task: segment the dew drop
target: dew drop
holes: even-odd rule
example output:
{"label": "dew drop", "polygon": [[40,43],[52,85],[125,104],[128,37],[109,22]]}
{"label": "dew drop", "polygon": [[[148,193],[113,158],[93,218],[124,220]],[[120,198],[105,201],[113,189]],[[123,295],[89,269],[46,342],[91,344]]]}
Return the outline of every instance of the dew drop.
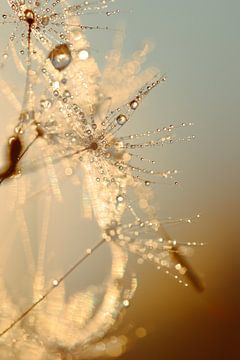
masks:
{"label": "dew drop", "polygon": [[52,104],[53,103],[49,100],[47,99],[43,99],[40,101],[40,105],[43,109],[47,109],[51,108]]}
{"label": "dew drop", "polygon": [[79,59],[83,61],[88,59],[89,57],[89,52],[87,50],[83,49],[81,50],[80,50],[78,54],[79,58]]}
{"label": "dew drop", "polygon": [[65,90],[63,94],[64,99],[65,98],[67,98],[71,97],[71,93],[67,90]]}
{"label": "dew drop", "polygon": [[122,126],[123,125],[127,122],[127,117],[125,115],[121,114],[117,116],[116,120],[118,124],[118,125]]}
{"label": "dew drop", "polygon": [[50,59],[52,64],[55,68],[56,69],[60,71],[64,70],[71,62],[72,58],[71,52],[67,44],[61,44],[57,46],[49,53],[49,54],[48,58]]}
{"label": "dew drop", "polygon": [[49,23],[49,17],[46,15],[44,15],[43,17],[42,15],[41,22],[43,26],[47,26]]}
{"label": "dew drop", "polygon": [[145,328],[141,327],[140,327],[136,329],[136,333],[135,331],[137,337],[140,338],[144,338],[147,334],[147,332]]}
{"label": "dew drop", "polygon": [[124,197],[122,195],[118,195],[116,199],[118,203],[122,203],[124,201]]}
{"label": "dew drop", "polygon": [[132,100],[134,101],[131,101],[129,105],[132,110],[136,110],[139,105],[139,104],[137,100]]}
{"label": "dew drop", "polygon": [[124,301],[123,299],[123,306],[127,308],[131,305],[130,304],[129,300],[125,299]]}

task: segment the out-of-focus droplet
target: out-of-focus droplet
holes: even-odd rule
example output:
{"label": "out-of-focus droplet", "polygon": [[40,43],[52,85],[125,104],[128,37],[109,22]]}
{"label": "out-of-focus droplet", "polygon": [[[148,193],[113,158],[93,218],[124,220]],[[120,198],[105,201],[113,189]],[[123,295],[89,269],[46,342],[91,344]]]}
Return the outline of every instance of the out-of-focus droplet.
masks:
{"label": "out-of-focus droplet", "polygon": [[116,199],[118,203],[122,203],[124,201],[124,197],[122,195],[118,195]]}
{"label": "out-of-focus droplet", "polygon": [[78,55],[80,60],[84,61],[88,59],[89,57],[89,52],[87,50],[83,49],[79,51]]}
{"label": "out-of-focus droplet", "polygon": [[51,108],[52,104],[53,103],[49,100],[47,99],[43,99],[40,101],[40,105],[43,109],[47,109]]}
{"label": "out-of-focus droplet", "polygon": [[59,285],[59,284],[58,280],[55,279],[55,281],[54,279],[52,283],[54,287],[55,285],[55,287]]}
{"label": "out-of-focus droplet", "polygon": [[140,327],[136,329],[136,333],[135,331],[137,337],[140,338],[144,338],[147,334],[147,332],[145,328],[141,327]]}
{"label": "out-of-focus droplet", "polygon": [[49,17],[46,15],[44,15],[43,17],[42,15],[41,22],[43,26],[47,26],[49,23]]}
{"label": "out-of-focus droplet", "polygon": [[130,306],[130,303],[128,299],[124,299],[126,300],[123,300],[123,306],[127,308],[128,307]]}

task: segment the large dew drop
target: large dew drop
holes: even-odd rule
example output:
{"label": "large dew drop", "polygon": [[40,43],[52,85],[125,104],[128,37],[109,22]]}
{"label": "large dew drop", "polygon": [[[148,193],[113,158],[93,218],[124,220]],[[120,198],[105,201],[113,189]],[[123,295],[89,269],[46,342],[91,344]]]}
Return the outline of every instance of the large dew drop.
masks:
{"label": "large dew drop", "polygon": [[71,52],[67,44],[61,44],[57,46],[56,46],[49,54],[48,58],[50,59],[52,64],[55,68],[56,69],[60,71],[64,70],[71,62],[72,59]]}
{"label": "large dew drop", "polygon": [[118,125],[122,126],[126,123],[128,119],[127,118],[124,114],[121,114],[117,116],[116,120]]}

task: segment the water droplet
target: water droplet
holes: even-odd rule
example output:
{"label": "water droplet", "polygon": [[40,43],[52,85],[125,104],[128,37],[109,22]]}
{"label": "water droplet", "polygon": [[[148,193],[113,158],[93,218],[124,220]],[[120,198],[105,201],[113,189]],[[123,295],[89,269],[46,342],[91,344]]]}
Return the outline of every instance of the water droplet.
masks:
{"label": "water droplet", "polygon": [[48,59],[49,58],[51,60],[52,64],[57,70],[61,71],[65,69],[71,62],[72,59],[71,52],[67,44],[61,44],[57,46],[49,53]]}
{"label": "water droplet", "polygon": [[65,90],[63,94],[64,99],[65,98],[67,98],[71,97],[71,93],[67,90]]}
{"label": "water droplet", "polygon": [[44,99],[40,101],[40,105],[43,109],[47,109],[51,108],[52,104],[52,103],[51,101],[47,99]]}
{"label": "water droplet", "polygon": [[117,116],[116,120],[119,126],[120,124],[121,126],[125,124],[127,121],[127,117],[125,115],[121,114]]}
{"label": "water droplet", "polygon": [[47,15],[43,15],[41,19],[41,22],[43,26],[47,26],[49,23],[49,17]]}
{"label": "water droplet", "polygon": [[147,334],[147,332],[145,328],[141,327],[140,327],[136,329],[136,336],[139,338],[144,338]]}
{"label": "water droplet", "polygon": [[118,203],[122,203],[124,201],[124,197],[122,195],[118,195],[116,199]]}
{"label": "water droplet", "polygon": [[127,308],[128,306],[129,308],[130,304],[129,300],[125,299],[127,300],[123,300],[123,306]]}
{"label": "water droplet", "polygon": [[54,285],[52,286],[58,286],[59,284],[58,280],[54,279],[56,280],[53,280],[52,284]]}
{"label": "water droplet", "polygon": [[139,104],[137,100],[134,100],[130,102],[129,106],[130,106],[132,110],[136,110]]}
{"label": "water droplet", "polygon": [[83,61],[88,59],[89,57],[89,52],[87,50],[83,49],[79,51],[78,55],[80,60],[84,60]]}

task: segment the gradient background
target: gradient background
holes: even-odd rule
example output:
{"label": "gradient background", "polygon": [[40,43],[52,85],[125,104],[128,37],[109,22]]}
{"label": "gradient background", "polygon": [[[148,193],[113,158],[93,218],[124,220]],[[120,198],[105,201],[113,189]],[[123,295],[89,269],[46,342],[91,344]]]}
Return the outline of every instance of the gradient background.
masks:
{"label": "gradient background", "polygon": [[[202,216],[199,222],[190,226],[183,225],[169,229],[174,238],[186,241],[195,241],[207,243],[205,247],[197,249],[191,261],[203,278],[207,288],[203,294],[198,294],[191,288],[185,289],[150,265],[137,266],[137,270],[140,280],[135,299],[123,323],[146,327],[148,336],[138,342],[122,359],[161,359],[170,360],[181,359],[190,360],[207,359],[234,360],[240,358],[240,311],[239,306],[240,296],[239,283],[240,277],[239,264],[240,246],[239,209],[240,197],[239,193],[240,173],[239,123],[240,43],[239,1],[207,0],[147,0],[123,0],[116,3],[122,11],[119,16],[101,20],[100,25],[108,24],[113,28],[125,28],[126,34],[123,54],[127,57],[141,46],[145,39],[154,43],[154,50],[147,59],[146,66],[155,66],[168,75],[167,84],[156,90],[146,100],[137,118],[140,127],[148,129],[179,122],[194,122],[194,128],[184,130],[186,136],[193,132],[196,136],[196,141],[189,143],[178,144],[158,150],[158,157],[166,167],[175,167],[182,170],[180,177],[181,187],[161,186],[157,190],[161,216],[186,217],[200,212]],[[89,35],[99,61],[103,62],[105,50],[109,50],[114,31],[110,31],[105,34],[93,33]],[[92,273],[97,272],[103,258],[95,256],[90,264]],[[75,251],[74,247],[68,256],[70,260]],[[88,232],[87,241],[93,234]],[[86,278],[81,285],[87,285]],[[130,260],[136,267],[135,260]]]}
{"label": "gradient background", "polygon": [[164,160],[183,170],[181,177],[181,189],[160,189],[161,208],[166,215],[187,215],[199,210],[202,215],[201,220],[198,224],[173,228],[171,232],[177,238],[206,242],[206,247],[196,250],[192,261],[205,280],[206,288],[204,294],[197,294],[191,289],[184,289],[149,266],[142,267],[140,284],[129,317],[149,329],[149,336],[143,340],[127,355],[122,359],[187,359],[209,359],[234,360],[240,358],[240,320],[239,257],[240,251],[239,238],[240,232],[239,223],[240,197],[239,193],[240,173],[239,120],[240,42],[239,1],[209,0],[198,1],[184,0],[150,1],[137,0],[125,3],[135,11],[126,19],[127,49],[131,49],[144,38],[151,39],[156,46],[149,61],[168,74],[168,82],[163,88],[159,89],[146,101],[142,116],[145,121],[161,124],[183,119],[188,122],[192,121],[195,125],[192,130],[197,137],[193,143],[174,146],[164,152]]}

